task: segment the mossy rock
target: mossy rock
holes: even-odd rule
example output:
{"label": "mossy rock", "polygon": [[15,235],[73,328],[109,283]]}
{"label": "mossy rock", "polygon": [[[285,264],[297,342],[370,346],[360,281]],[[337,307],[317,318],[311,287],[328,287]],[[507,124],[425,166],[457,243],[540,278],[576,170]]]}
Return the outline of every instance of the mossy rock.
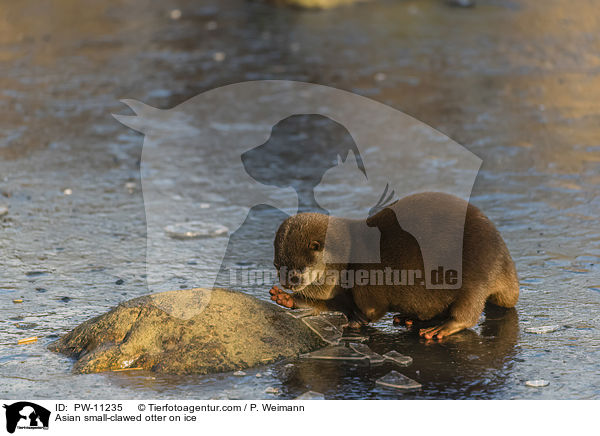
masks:
{"label": "mossy rock", "polygon": [[163,373],[182,374],[204,374],[237,370],[292,357],[324,346],[325,342],[304,323],[291,315],[286,310],[243,293],[220,289],[199,289],[165,292],[137,298],[123,303],[107,313],[85,322],[49,346],[51,350],[65,354],[77,360],[72,370],[79,373],[90,373],[137,368]]}

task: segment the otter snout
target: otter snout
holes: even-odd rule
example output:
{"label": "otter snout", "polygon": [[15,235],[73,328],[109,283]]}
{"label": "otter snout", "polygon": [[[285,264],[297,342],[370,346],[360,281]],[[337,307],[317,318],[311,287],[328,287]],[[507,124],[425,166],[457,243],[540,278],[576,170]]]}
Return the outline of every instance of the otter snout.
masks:
{"label": "otter snout", "polygon": [[279,271],[279,277],[281,285],[285,288],[295,291],[301,290],[303,288],[308,284],[305,280],[305,271],[298,269],[287,269],[286,267],[282,267]]}

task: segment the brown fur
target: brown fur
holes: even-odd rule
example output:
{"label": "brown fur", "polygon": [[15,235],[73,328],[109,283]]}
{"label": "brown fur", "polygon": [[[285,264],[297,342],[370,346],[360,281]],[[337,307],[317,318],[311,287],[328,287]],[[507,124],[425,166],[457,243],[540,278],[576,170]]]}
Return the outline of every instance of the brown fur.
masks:
{"label": "brown fur", "polygon": [[[429,289],[417,279],[413,285],[356,285],[351,289],[344,289],[339,284],[317,285],[311,282],[296,286],[280,275],[282,286],[295,292],[290,295],[293,303],[283,304],[287,307],[311,306],[318,310],[342,310],[354,324],[376,321],[389,312],[397,312],[407,319],[424,321],[443,316],[446,322],[420,332],[427,338],[440,338],[476,325],[487,301],[499,306],[510,308],[516,304],[519,294],[519,285],[514,263],[501,236],[491,221],[475,206],[467,204],[462,251],[462,286],[458,289]],[[286,267],[301,273],[308,270],[369,270],[386,268],[424,271],[424,262],[419,245],[413,236],[401,228],[395,213],[415,213],[422,230],[448,219],[462,215],[465,208],[465,202],[457,197],[440,193],[420,193],[401,199],[367,220],[367,225],[378,228],[381,233],[380,246],[381,264],[332,264],[326,262],[332,250],[343,255],[362,248],[360,238],[349,241],[348,235],[351,229],[365,223],[313,213],[305,213],[292,216],[282,223],[276,235],[274,264],[276,268]],[[334,243],[324,247],[325,234]],[[282,299],[275,296],[274,300],[282,305]]]}

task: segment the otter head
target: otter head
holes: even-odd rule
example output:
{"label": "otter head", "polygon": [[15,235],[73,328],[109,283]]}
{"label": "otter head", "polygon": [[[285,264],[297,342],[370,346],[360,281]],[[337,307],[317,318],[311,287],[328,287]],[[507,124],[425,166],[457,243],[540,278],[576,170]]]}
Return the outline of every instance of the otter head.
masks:
{"label": "otter head", "polygon": [[329,261],[333,258],[332,253],[340,249],[332,242],[331,233],[336,226],[331,224],[339,220],[323,214],[313,213],[300,213],[285,220],[278,229],[274,243],[274,265],[278,272],[278,276],[281,284],[284,288],[300,293],[310,298],[319,299],[328,299],[334,286],[338,282],[330,283],[326,277]]}

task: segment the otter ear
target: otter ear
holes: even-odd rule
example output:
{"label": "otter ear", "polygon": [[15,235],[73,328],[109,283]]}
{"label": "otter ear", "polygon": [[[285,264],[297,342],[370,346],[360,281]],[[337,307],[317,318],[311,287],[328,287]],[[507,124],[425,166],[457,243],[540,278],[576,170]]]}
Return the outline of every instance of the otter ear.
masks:
{"label": "otter ear", "polygon": [[322,248],[322,244],[318,241],[311,241],[309,245],[309,249],[315,251],[320,251]]}

